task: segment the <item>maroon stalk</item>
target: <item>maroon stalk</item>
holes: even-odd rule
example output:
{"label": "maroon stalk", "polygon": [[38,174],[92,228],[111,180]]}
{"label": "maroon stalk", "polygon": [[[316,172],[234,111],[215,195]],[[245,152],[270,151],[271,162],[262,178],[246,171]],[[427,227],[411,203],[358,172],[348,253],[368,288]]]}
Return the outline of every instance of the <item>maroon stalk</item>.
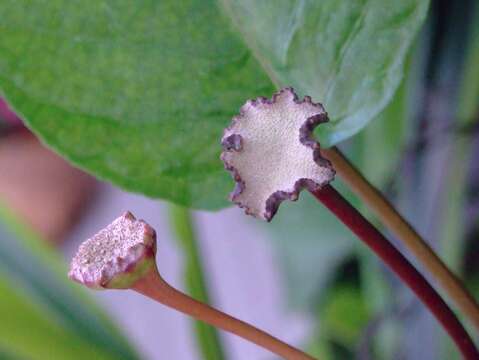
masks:
{"label": "maroon stalk", "polygon": [[313,133],[314,127],[328,120],[326,111],[321,104],[313,103],[309,96],[299,99],[292,88],[284,88],[269,99],[261,98],[247,101],[240,109],[240,114],[234,117],[230,126],[226,128],[222,140],[223,151],[221,157],[226,167],[237,183],[230,199],[244,209],[246,213],[268,221],[272,219],[283,200],[297,200],[300,191],[305,187],[309,190],[379,256],[384,262],[390,266],[427,306],[437,318],[457,344],[464,357],[468,360],[479,360],[479,353],[471,339],[451,310],[425,279],[386,238],[328,184],[334,179],[335,171],[329,162],[321,156],[319,143],[314,139]]}
{"label": "maroon stalk", "polygon": [[470,337],[453,312],[427,281],[401,253],[364,217],[339,193],[330,185],[326,185],[320,189],[310,192],[333,213],[347,226],[393,270],[412,290],[423,302],[429,309],[443,326],[455,342],[465,359],[470,360],[479,360],[479,353]]}

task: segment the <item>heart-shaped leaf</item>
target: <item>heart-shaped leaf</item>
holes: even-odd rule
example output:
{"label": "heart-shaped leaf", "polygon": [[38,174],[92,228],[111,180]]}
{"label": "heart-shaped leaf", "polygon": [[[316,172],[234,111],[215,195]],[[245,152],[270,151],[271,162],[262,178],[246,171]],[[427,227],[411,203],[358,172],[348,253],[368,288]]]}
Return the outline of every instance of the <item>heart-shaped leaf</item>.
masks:
{"label": "heart-shaped leaf", "polygon": [[[322,145],[331,145],[357,132],[387,104],[401,79],[404,57],[427,9],[427,0],[403,0],[298,1],[288,0],[242,1],[222,0],[220,5],[213,0],[157,1],[153,0],[127,1],[87,0],[81,1],[53,0],[48,1],[4,0],[0,5],[0,86],[11,104],[43,140],[73,162],[98,176],[129,190],[199,208],[218,208],[225,205],[231,182],[218,158],[220,150],[218,143],[221,132],[246,99],[273,93],[273,87],[266,73],[278,84],[292,85],[303,95],[308,94],[325,105],[333,122],[321,132]],[[242,34],[233,31],[232,21]]]}
{"label": "heart-shaped leaf", "polygon": [[357,133],[385,107],[401,82],[405,58],[412,41],[427,12],[429,0],[360,0],[348,1],[326,0],[317,1],[273,0],[258,1],[254,0],[222,0],[224,8],[244,36],[245,41],[253,51],[277,86],[293,85],[301,95],[307,94],[325,106],[330,118],[329,125],[317,127],[324,147],[333,145]]}

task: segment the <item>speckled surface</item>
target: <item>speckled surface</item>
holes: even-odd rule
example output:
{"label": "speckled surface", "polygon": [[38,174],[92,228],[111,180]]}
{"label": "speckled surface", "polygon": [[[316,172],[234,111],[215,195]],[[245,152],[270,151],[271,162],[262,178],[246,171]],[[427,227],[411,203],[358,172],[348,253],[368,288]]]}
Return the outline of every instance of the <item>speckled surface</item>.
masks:
{"label": "speckled surface", "polygon": [[145,268],[142,263],[147,263],[149,259],[153,258],[156,250],[156,234],[154,229],[142,220],[137,220],[132,213],[127,211],[93,236],[81,244],[71,263],[69,275],[70,278],[91,288],[128,288],[143,272]]}
{"label": "speckled surface", "polygon": [[275,214],[281,202],[285,200],[297,200],[299,193],[304,187],[314,191],[333,180],[335,173],[329,161],[321,157],[319,143],[313,139],[312,132],[315,127],[329,119],[322,105],[311,101],[310,96],[300,100],[292,88],[284,88],[269,99],[263,98],[248,101],[241,107],[240,114],[234,118],[231,124],[225,131],[222,140],[223,152],[220,157],[236,182],[236,187],[231,196],[231,200],[244,209],[245,213],[270,221]]}

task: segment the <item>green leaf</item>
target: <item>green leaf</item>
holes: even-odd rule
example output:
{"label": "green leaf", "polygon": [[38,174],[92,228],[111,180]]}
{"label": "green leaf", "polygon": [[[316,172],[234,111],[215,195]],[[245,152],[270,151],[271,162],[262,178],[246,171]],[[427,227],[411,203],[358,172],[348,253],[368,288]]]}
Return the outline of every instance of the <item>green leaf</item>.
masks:
{"label": "green leaf", "polygon": [[[61,328],[62,332],[75,335],[77,344],[84,343],[102,353],[118,359],[137,359],[136,355],[113,324],[82,290],[80,286],[67,279],[67,268],[54,251],[21,224],[0,204],[0,277],[7,279],[11,286],[15,285],[14,289],[30,299],[35,305],[35,312],[41,312],[41,316],[52,322],[52,326]],[[23,339],[25,347],[30,347],[28,336],[20,337],[15,341],[19,342]],[[28,307],[32,317],[40,317],[34,314],[33,307],[26,303],[21,306]],[[1,300],[8,303],[17,301],[6,297]],[[9,312],[6,307],[0,306],[1,310]],[[16,326],[13,317],[10,326]],[[49,347],[48,342],[42,342],[45,347]],[[18,321],[27,321],[19,317]],[[5,296],[9,293],[0,292]]]}
{"label": "green leaf", "polygon": [[[402,82],[394,97],[385,109],[359,134],[355,137],[361,144],[357,165],[367,177],[370,182],[379,188],[384,187],[385,183],[391,180],[391,177],[395,172],[407,145],[406,133],[408,110],[408,103],[406,94],[407,88],[406,81]],[[371,151],[374,147],[375,151]]]}
{"label": "green leaf", "polygon": [[4,0],[0,5],[0,85],[9,101],[41,138],[56,150],[81,167],[126,189],[196,207],[216,208],[226,205],[226,196],[231,186],[231,180],[219,159],[221,132],[247,98],[270,94],[273,90],[271,83],[249,51],[230,27],[213,0],[158,1],[154,0],[128,1],[87,0],[83,1],[55,0],[48,1]]}
{"label": "green leaf", "polygon": [[386,106],[391,99],[402,78],[404,61],[417,31],[424,19],[428,8],[428,0],[359,0],[341,1],[333,0],[311,1],[275,0],[258,1],[254,0],[222,0],[225,10],[243,34],[246,41],[271,77],[278,86],[293,85],[300,93],[309,95],[325,105],[331,120],[330,124],[317,128],[323,145],[334,145],[358,132]]}
{"label": "green leaf", "polygon": [[328,337],[334,339],[349,348],[353,348],[365,327],[369,318],[367,304],[359,289],[352,286],[344,285],[335,287],[320,311],[320,323]]}
{"label": "green leaf", "polygon": [[73,332],[67,330],[56,322],[31,301],[28,300],[28,294],[20,294],[17,287],[0,277],[0,315],[5,326],[0,326],[0,356],[4,352],[7,359],[28,359],[37,360],[50,359],[69,359],[73,360],[90,359],[117,359],[115,355],[95,346],[85,339],[78,336]]}
{"label": "green leaf", "polygon": [[357,348],[358,342],[362,337],[367,325],[371,318],[371,314],[368,309],[366,298],[362,292],[359,284],[354,281],[342,279],[343,280],[335,279],[336,280],[328,290],[322,301],[317,306],[316,312],[317,323],[312,336],[309,341],[309,347],[314,355],[322,359],[353,359]]}
{"label": "green leaf", "polygon": [[[293,1],[289,0],[244,1],[222,0],[221,6],[210,0],[163,1],[143,0],[137,2],[97,0],[76,1],[58,0],[45,1],[4,0],[0,6],[0,87],[14,108],[23,115],[30,127],[48,144],[79,166],[126,189],[169,200],[183,205],[210,209],[223,207],[232,183],[218,158],[220,133],[246,99],[273,93],[272,85],[266,74],[278,85],[290,85],[324,103],[331,117],[331,125],[322,126],[320,135],[324,145],[332,145],[356,133],[386,106],[400,82],[404,59],[413,38],[426,13],[428,0]],[[231,21],[241,30],[242,37],[231,29]]]}

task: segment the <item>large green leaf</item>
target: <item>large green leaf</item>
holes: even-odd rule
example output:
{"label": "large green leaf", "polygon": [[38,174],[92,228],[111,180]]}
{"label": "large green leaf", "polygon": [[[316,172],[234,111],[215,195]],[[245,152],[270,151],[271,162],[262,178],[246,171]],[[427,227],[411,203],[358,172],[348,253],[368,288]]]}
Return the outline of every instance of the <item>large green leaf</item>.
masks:
{"label": "large green leaf", "polygon": [[[47,143],[76,164],[129,190],[195,207],[216,208],[223,206],[232,183],[218,158],[220,132],[246,98],[272,94],[272,85],[265,72],[279,85],[291,85],[323,102],[331,115],[332,122],[321,134],[324,144],[333,144],[355,133],[377,114],[388,102],[400,81],[404,57],[427,9],[427,0],[294,1],[290,0],[244,1],[223,0],[219,6],[214,0],[158,1],[154,0],[128,1],[89,0],[79,1],[55,0],[46,1],[3,0],[0,6],[0,87],[12,105]],[[232,20],[241,30],[243,37],[232,30]]]}
{"label": "large green leaf", "polygon": [[[136,359],[137,357],[120,333],[106,316],[78,286],[66,278],[67,268],[54,252],[25,228],[0,205],[0,279],[8,279],[8,281],[2,280],[0,295],[0,316],[8,325],[0,328],[11,328],[17,332],[7,335],[1,334],[0,348],[5,347],[16,353],[43,346],[45,352],[52,352],[48,337],[60,332],[67,343],[74,343],[74,349],[86,346],[97,352],[99,358],[108,357],[118,359]],[[22,327],[31,320],[34,328],[30,331],[28,326]],[[46,327],[52,328],[50,332],[42,331]],[[18,307],[20,313],[16,314],[13,307]],[[78,350],[79,355],[86,353]],[[10,286],[12,290],[6,290]],[[19,331],[23,328],[24,332]]]}
{"label": "large green leaf", "polygon": [[154,0],[128,1],[87,0],[83,1],[57,0],[45,1],[3,0],[0,8],[0,85],[12,105],[45,141],[76,164],[127,189],[189,205],[214,208],[225,204],[231,182],[219,159],[219,141],[222,130],[247,98],[272,93],[272,84],[238,37],[231,31],[227,20],[222,17],[213,0],[162,1]]}
{"label": "large green leaf", "polygon": [[276,84],[282,86],[292,84],[300,93],[310,95],[325,105],[331,120],[330,124],[318,128],[323,145],[334,145],[359,131],[385,107],[392,97],[402,78],[404,62],[409,48],[427,12],[428,0],[351,0],[347,1],[327,0],[316,1],[274,0],[259,1],[253,0],[222,0],[227,13],[242,32],[246,41]]}

